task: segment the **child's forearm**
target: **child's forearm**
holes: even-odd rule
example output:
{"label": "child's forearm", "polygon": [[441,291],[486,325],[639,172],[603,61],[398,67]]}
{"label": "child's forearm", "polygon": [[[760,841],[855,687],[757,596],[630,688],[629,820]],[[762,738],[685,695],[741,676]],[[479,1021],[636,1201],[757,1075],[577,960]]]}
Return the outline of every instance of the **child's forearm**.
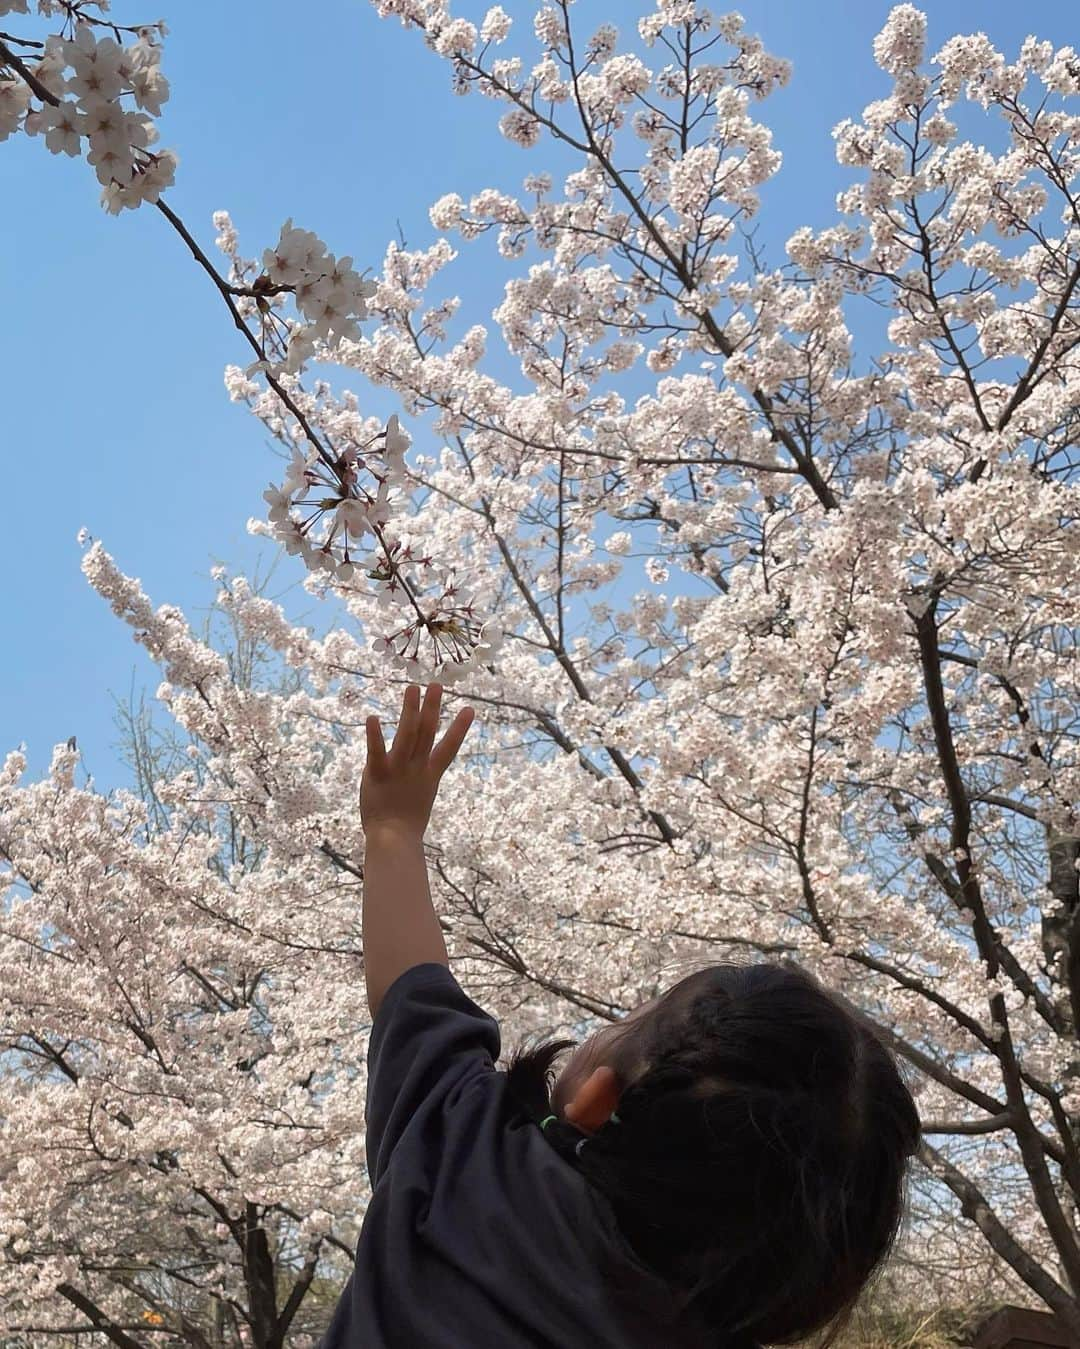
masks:
{"label": "child's forearm", "polygon": [[400,975],[417,964],[436,963],[450,966],[440,924],[431,902],[422,835],[402,826],[380,823],[366,833],[362,910],[364,967],[369,1007],[373,1020],[383,996]]}

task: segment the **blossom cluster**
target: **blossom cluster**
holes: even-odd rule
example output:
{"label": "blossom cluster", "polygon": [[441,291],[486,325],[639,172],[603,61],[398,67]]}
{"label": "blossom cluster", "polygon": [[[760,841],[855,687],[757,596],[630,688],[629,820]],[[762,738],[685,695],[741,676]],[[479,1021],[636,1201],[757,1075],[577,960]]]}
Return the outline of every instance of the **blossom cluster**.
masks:
{"label": "blossom cluster", "polygon": [[[359,472],[368,465],[359,448],[346,450],[329,471],[312,451],[305,456],[295,449],[284,482],[280,487],[270,486],[264,494],[269,510],[268,518],[274,534],[284,545],[287,553],[300,555],[309,569],[331,572],[341,581],[351,580],[358,560],[356,551],[364,537],[376,527],[388,524],[390,489],[404,477],[404,453],[409,442],[394,416],[388,425],[380,447],[389,469],[381,478],[374,498],[359,485]],[[309,502],[308,498],[314,487],[329,493]],[[299,520],[296,509],[308,509],[308,518]],[[363,447],[374,454],[376,446]]]}
{"label": "blossom cluster", "polygon": [[[419,549],[396,534],[407,505],[405,453],[410,443],[395,414],[384,428],[358,416],[354,398],[330,416],[325,397],[307,395],[298,379],[308,355],[337,360],[360,335],[357,320],[367,317],[369,300],[383,287],[356,274],[349,258],[335,259],[316,235],[285,222],[276,248],[265,250],[260,265],[240,256],[237,233],[226,211],[214,216],[220,249],[231,259],[230,277],[244,313],[261,316],[260,344],[268,354],[245,369],[230,366],[225,375],[231,398],[247,402],[273,434],[288,447],[289,464],[284,481],[266,489],[267,523],[251,521],[248,528],[274,537],[317,578],[342,593],[364,591],[377,598],[378,614],[371,624],[371,648],[413,678],[436,678],[448,684],[493,658],[502,635],[473,596],[464,594],[454,568],[439,565],[431,549]],[[289,415],[283,416],[277,390],[262,395],[252,377],[261,371],[287,389]],[[291,293],[307,324],[283,318],[279,306]],[[322,434],[314,439],[308,428],[318,423]]]}
{"label": "blossom cluster", "polygon": [[[290,294],[306,323],[289,323],[285,358],[275,363],[263,358],[249,366],[248,375],[259,369],[275,374],[299,372],[315,353],[318,342],[329,353],[343,342],[357,340],[360,334],[357,322],[368,316],[367,302],[377,289],[374,282],[354,271],[351,257],[336,258],[313,232],[295,228],[290,217],[282,227],[277,245],[263,252],[263,270],[251,286],[263,312],[282,294]],[[225,212],[215,214],[215,225],[224,231],[230,223]]]}
{"label": "blossom cluster", "polygon": [[[454,569],[444,570],[411,542],[386,532],[394,513],[391,493],[404,480],[404,454],[409,442],[395,415],[386,427],[361,448],[346,449],[329,469],[312,453],[294,452],[282,486],[271,485],[264,494],[268,507],[269,530],[290,555],[298,555],[313,574],[329,577],[340,588],[360,587],[375,596],[380,617],[371,625],[371,649],[413,680],[428,674],[449,685],[492,659],[502,640],[498,625],[482,617],[474,600],[462,594]],[[360,472],[367,467],[379,483],[374,497],[360,483]],[[358,552],[369,534],[378,545],[368,556]],[[383,472],[373,463],[366,456],[381,457]]]}
{"label": "blossom cluster", "polygon": [[[72,35],[52,34],[45,40],[40,60],[21,62],[22,73],[0,55],[0,139],[4,139],[21,125],[28,135],[41,135],[51,153],[77,157],[84,152],[102,187],[102,203],[111,213],[156,201],[173,180],[178,157],[171,150],[151,150],[159,136],[154,122],[169,94],[169,83],[160,70],[161,40],[168,31],[163,22],[131,30],[135,40],[124,46],[111,34],[100,35],[78,5],[61,7],[69,26],[74,21]],[[39,6],[49,13],[55,6]]]}

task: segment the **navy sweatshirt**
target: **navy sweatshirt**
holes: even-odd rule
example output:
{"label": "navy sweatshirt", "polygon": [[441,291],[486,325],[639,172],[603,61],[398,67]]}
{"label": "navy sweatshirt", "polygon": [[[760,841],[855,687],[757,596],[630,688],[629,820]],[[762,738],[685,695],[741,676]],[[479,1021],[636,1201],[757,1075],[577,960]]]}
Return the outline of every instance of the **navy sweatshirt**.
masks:
{"label": "navy sweatshirt", "polygon": [[506,1093],[506,1074],[494,1068],[501,1051],[498,1023],[469,999],[447,967],[428,962],[408,969],[387,991],[377,1011],[369,1043],[367,1098],[367,1163],[373,1192],[359,1236],[355,1265],[318,1349],[715,1349],[717,1339],[674,1321],[669,1286],[642,1264],[621,1234],[607,1200],[551,1148],[540,1129]]}

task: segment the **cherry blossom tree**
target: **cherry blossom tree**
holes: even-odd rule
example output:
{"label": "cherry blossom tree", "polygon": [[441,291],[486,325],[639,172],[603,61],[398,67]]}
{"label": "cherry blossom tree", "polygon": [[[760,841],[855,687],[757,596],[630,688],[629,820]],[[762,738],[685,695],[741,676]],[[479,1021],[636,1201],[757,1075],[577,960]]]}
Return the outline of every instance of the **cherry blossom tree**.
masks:
{"label": "cherry blossom tree", "polygon": [[[504,137],[575,167],[431,206],[434,229],[519,264],[490,325],[459,318],[449,237],[416,251],[394,243],[370,282],[289,222],[259,262],[245,257],[228,215],[215,217],[224,276],[161,197],[173,163],[105,102],[160,103],[159,28],[114,30],[81,3],[39,6],[65,26],[28,59],[0,38],[0,128],[42,134],[53,152],[88,153],[110,210],[153,203],[218,290],[257,360],[226,371],[226,387],[279,439],[290,465],[252,529],[278,538],[307,567],[307,589],[343,604],[349,621],[319,639],[238,577],[220,576],[219,606],[296,678],[283,690],[251,683],[173,607],[156,608],[98,542],[83,557],[87,577],[163,669],[159,700],[190,739],[189,760],[155,781],[156,814],[139,795],[75,786],[76,750],[58,748],[48,778],[27,785],[16,753],[0,778],[0,850],[13,890],[0,934],[5,1042],[20,1064],[6,1103],[0,1289],[7,1324],[59,1328],[77,1312],[119,1342],[132,1315],[161,1315],[174,1335],[209,1338],[176,1294],[185,1280],[260,1345],[283,1343],[325,1259],[345,1270],[362,1211],[363,1020],[358,1011],[363,850],[357,807],[365,714],[394,706],[401,680],[437,674],[483,714],[470,765],[431,821],[432,888],[462,984],[501,1020],[505,1043],[530,1030],[575,1034],[651,998],[686,962],[792,955],[871,1015],[911,1074],[925,1124],[911,1225],[899,1261],[942,1289],[990,1282],[1044,1305],[1080,1337],[1080,839],[1077,737],[1078,484],[1080,56],[1031,37],[1011,61],[982,34],[955,37],[928,55],[925,17],[910,4],[894,8],[873,49],[892,91],[835,130],[838,160],[853,171],[833,227],[793,233],[784,266],[770,270],[739,241],[781,159],[753,108],[790,74],[732,14],[716,19],[690,0],[661,0],[623,40],[610,24],[583,38],[561,0],[535,14],[536,59],[501,55],[512,21],[498,6],[475,25],[440,0],[375,0],[447,61],[455,91],[493,99]],[[393,391],[431,450],[411,455],[402,426],[363,416],[357,396],[306,374],[313,358]],[[494,346],[519,358],[520,378],[505,384],[484,367]],[[167,1245],[182,1218],[189,1246]]]}

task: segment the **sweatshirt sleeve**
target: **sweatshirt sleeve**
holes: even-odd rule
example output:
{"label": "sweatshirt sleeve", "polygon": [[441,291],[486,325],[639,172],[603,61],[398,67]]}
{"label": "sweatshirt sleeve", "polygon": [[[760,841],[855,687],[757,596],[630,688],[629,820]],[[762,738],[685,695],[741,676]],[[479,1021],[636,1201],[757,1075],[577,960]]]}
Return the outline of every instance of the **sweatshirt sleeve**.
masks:
{"label": "sweatshirt sleeve", "polygon": [[466,995],[447,966],[427,962],[407,969],[387,990],[377,1010],[369,1040],[366,1112],[367,1123],[366,1144],[368,1172],[373,1190],[386,1169],[396,1145],[409,1122],[420,1112],[430,1113],[477,1076],[493,1072],[500,1053],[499,1024]]}

